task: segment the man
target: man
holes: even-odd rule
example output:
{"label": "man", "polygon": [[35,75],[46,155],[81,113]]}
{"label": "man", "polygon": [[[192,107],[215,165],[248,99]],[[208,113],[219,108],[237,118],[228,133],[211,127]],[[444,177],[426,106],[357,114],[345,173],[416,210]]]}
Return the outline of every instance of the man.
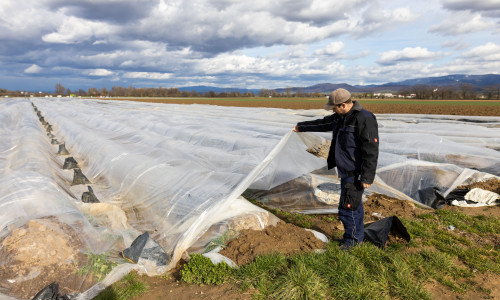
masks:
{"label": "man", "polygon": [[328,102],[324,108],[328,110],[333,110],[334,114],[316,120],[297,123],[293,130],[297,132],[320,132],[333,131],[333,136],[327,160],[328,169],[335,167],[341,180],[341,192],[338,215],[344,226],[345,231],[343,238],[342,250],[346,250],[355,245],[362,242],[364,238],[364,211],[362,201],[362,195],[365,189],[370,187],[374,181],[379,151],[378,125],[375,116],[370,112],[362,108],[359,102],[351,100],[351,95],[349,91],[339,88],[330,94]]}

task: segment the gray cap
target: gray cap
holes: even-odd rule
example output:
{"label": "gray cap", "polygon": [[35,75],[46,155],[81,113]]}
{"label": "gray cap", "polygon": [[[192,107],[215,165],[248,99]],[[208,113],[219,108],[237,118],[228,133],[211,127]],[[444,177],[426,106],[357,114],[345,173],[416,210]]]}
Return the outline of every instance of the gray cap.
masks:
{"label": "gray cap", "polygon": [[345,102],[351,99],[351,93],[345,89],[341,88],[334,90],[329,96],[327,104],[324,105],[324,109],[327,110],[332,110],[334,106]]}

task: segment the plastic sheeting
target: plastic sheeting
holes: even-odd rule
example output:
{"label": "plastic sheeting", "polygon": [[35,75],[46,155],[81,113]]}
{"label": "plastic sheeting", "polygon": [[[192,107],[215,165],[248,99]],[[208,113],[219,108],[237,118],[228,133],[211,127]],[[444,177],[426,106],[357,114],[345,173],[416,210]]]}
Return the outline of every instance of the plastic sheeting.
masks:
{"label": "plastic sheeting", "polygon": [[[323,166],[325,161],[305,152],[306,147],[298,136],[292,133],[289,126],[272,119],[279,112],[273,111],[266,116],[256,110],[251,113],[241,113],[229,108],[198,106],[140,104],[131,102],[114,102],[34,99],[33,102],[53,129],[52,133],[69,151],[68,155],[58,154],[59,145],[52,144],[28,100],[1,100],[2,138],[1,151],[0,240],[5,240],[32,219],[48,219],[75,227],[72,233],[77,233],[79,252],[89,251],[93,253],[116,252],[127,248],[137,236],[147,230],[173,259],[164,267],[143,269],[149,274],[158,274],[172,268],[184,252],[191,247],[201,248],[217,235],[228,229],[261,228],[278,220],[273,216],[239,197],[249,187],[268,189]],[[88,185],[74,185],[74,170],[62,170],[65,159],[69,154],[74,157],[101,203],[81,203],[81,194],[88,191]],[[1,257],[0,265],[8,265],[12,259]],[[120,267],[113,274],[131,267]]]}
{"label": "plastic sheeting", "polygon": [[[321,110],[294,110],[141,103],[121,101],[96,101],[76,99],[35,99],[31,100],[50,124],[54,138],[68,149],[69,155],[57,155],[59,144],[53,144],[28,100],[6,99],[0,102],[0,242],[5,240],[32,220],[53,221],[73,229],[71,235],[77,235],[79,252],[104,253],[117,253],[128,247],[137,236],[147,231],[173,259],[165,268],[143,268],[121,262],[106,278],[83,294],[82,298],[90,297],[134,268],[154,275],[172,268],[186,250],[203,251],[210,241],[230,231],[248,228],[261,228],[276,221],[275,217],[240,197],[244,192],[271,206],[308,213],[335,212],[339,190],[335,170],[325,170],[326,161],[309,153],[305,150],[331,139],[331,133],[292,133],[291,128],[298,122],[322,117],[329,112]],[[487,117],[398,115],[378,115],[380,136],[380,156],[376,182],[368,192],[377,192],[428,205],[428,189],[438,189],[444,196],[458,185],[500,175],[500,118]],[[71,154],[91,184],[72,185],[74,170],[63,170],[64,160]],[[90,186],[101,203],[81,203],[81,196]],[[9,258],[0,257],[0,266],[10,264]]]}

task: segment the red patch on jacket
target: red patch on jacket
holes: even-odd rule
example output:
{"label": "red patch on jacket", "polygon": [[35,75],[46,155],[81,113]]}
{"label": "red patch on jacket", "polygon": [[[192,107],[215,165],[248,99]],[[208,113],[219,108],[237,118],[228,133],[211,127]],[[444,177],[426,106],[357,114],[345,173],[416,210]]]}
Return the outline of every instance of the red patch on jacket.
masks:
{"label": "red patch on jacket", "polygon": [[374,138],[374,142],[377,143],[378,141],[378,139],[376,138]]}

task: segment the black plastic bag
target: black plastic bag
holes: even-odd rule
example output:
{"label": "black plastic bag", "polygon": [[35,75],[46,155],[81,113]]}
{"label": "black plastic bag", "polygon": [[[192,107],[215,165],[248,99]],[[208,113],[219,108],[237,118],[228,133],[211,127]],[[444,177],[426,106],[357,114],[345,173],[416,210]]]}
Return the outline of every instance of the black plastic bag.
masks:
{"label": "black plastic bag", "polygon": [[161,246],[152,239],[150,237],[148,232],[145,232],[134,240],[129,248],[126,249],[121,252],[121,256],[126,259],[134,263],[140,263],[140,260],[146,260],[154,262],[158,266],[165,266],[170,261],[171,257],[163,250]]}
{"label": "black plastic bag", "polygon": [[54,282],[49,285],[37,293],[32,300],[69,300],[69,297],[65,295],[60,295],[59,292],[59,285],[55,282]]}
{"label": "black plastic bag", "polygon": [[78,164],[76,160],[72,157],[67,157],[64,162],[63,169],[73,169],[78,168]]}
{"label": "black plastic bag", "polygon": [[383,249],[385,248],[387,240],[390,234],[400,237],[404,239],[408,242],[411,240],[410,236],[406,229],[400,220],[395,216],[391,216],[375,222],[365,227],[365,236],[364,240],[370,242]]}
{"label": "black plastic bag", "polygon": [[88,192],[85,192],[83,193],[81,198],[82,202],[87,203],[100,203],[100,202],[97,198],[93,192],[92,188],[89,185],[88,188]]}

